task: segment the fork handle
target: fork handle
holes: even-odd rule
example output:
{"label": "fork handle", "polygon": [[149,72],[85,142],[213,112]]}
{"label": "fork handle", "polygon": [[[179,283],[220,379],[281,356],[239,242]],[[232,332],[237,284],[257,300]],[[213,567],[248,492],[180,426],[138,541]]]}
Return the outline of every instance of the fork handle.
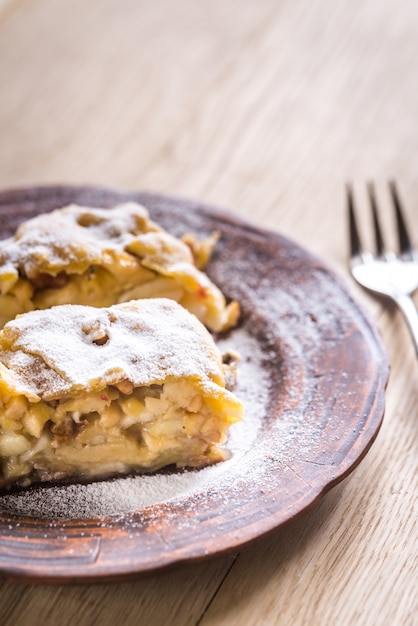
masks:
{"label": "fork handle", "polygon": [[395,299],[396,304],[398,305],[407,323],[414,345],[417,356],[418,356],[418,313],[417,309],[413,300],[410,296],[404,295],[398,295]]}

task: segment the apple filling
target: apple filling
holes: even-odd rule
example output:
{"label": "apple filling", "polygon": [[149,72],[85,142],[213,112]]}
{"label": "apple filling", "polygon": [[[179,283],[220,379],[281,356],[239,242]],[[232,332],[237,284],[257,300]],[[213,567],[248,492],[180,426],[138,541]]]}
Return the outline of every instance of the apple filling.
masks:
{"label": "apple filling", "polygon": [[134,472],[150,472],[172,464],[178,467],[199,467],[224,460],[229,454],[218,446],[226,441],[228,428],[240,416],[238,404],[231,412],[231,407],[226,411],[221,400],[206,397],[191,381],[174,381],[148,387],[135,388],[130,381],[126,380],[116,385],[108,386],[97,392],[62,398],[57,401],[31,403],[22,395],[5,399],[0,411],[0,449],[2,481],[3,486],[14,483],[24,486],[41,477],[60,480],[64,476],[84,480]]}

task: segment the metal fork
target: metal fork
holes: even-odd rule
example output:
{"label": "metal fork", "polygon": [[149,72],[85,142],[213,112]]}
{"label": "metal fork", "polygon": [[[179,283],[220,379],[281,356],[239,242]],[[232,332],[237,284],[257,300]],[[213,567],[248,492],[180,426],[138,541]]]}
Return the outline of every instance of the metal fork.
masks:
{"label": "metal fork", "polygon": [[376,255],[363,249],[360,238],[355,213],[354,193],[351,185],[347,185],[347,194],[349,217],[350,241],[351,250],[350,259],[350,266],[352,275],[359,284],[376,295],[390,298],[399,308],[403,314],[411,334],[415,349],[418,357],[418,312],[411,296],[418,287],[418,255],[412,244],[403,214],[399,197],[395,183],[390,181],[389,189],[393,204],[396,218],[399,246],[398,254],[386,250],[379,219],[375,189],[372,183],[367,184],[368,194],[372,212],[376,247]]}

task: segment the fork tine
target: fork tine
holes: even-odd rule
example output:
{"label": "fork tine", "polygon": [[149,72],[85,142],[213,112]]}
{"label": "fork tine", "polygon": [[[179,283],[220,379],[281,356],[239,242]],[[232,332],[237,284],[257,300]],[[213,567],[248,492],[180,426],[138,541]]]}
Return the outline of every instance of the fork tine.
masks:
{"label": "fork tine", "polygon": [[367,185],[368,193],[372,211],[374,228],[376,247],[376,249],[378,256],[383,256],[385,247],[380,224],[378,213],[376,197],[374,184],[370,181]]}
{"label": "fork tine", "polygon": [[363,250],[359,234],[355,214],[354,203],[353,190],[351,185],[347,184],[346,186],[349,217],[350,248],[351,257],[360,256]]}
{"label": "fork tine", "polygon": [[408,232],[399,197],[395,181],[389,181],[389,187],[390,191],[395,210],[397,224],[399,244],[399,249],[402,254],[407,254],[412,252],[413,248]]}

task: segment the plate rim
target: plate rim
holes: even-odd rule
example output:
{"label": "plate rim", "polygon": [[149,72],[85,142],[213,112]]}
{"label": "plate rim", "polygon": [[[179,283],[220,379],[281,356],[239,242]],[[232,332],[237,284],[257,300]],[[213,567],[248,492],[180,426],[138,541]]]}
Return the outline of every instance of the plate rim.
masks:
{"label": "plate rim", "polygon": [[[145,200],[144,204],[155,202],[167,202],[181,205],[204,216],[209,216],[213,219],[237,226],[258,236],[271,238],[298,249],[304,257],[327,274],[332,281],[346,296],[367,328],[376,353],[376,359],[381,367],[376,375],[376,385],[373,427],[369,425],[370,432],[367,441],[356,456],[344,466],[339,466],[335,476],[312,493],[308,503],[292,513],[283,521],[275,525],[270,514],[267,525],[242,540],[237,537],[235,541],[230,538],[227,546],[220,545],[219,549],[212,549],[208,554],[203,550],[187,555],[167,556],[156,563],[138,567],[126,566],[119,570],[99,571],[94,567],[85,574],[48,573],[45,568],[40,572],[36,567],[36,561],[26,566],[21,564],[17,567],[0,559],[0,576],[12,580],[31,582],[37,581],[52,582],[84,582],[122,580],[168,569],[183,563],[195,562],[215,557],[244,548],[258,539],[294,522],[297,518],[313,508],[324,495],[353,471],[365,456],[378,435],[384,415],[385,405],[385,394],[389,373],[388,357],[376,324],[368,310],[356,300],[341,276],[324,261],[299,244],[279,233],[259,226],[247,219],[236,215],[231,211],[187,198],[150,191],[135,191],[95,185],[42,185],[34,187],[19,187],[0,191],[0,213],[4,205],[24,202],[29,204],[39,201],[40,197],[46,199],[55,198],[61,194],[80,196],[94,194],[98,192],[116,198],[127,198]],[[11,519],[0,514],[0,528],[4,529]],[[75,526],[64,522],[63,527],[67,530],[78,525],[76,519]],[[102,537],[100,530],[95,534],[93,525],[91,535]],[[42,537],[37,538],[42,544]],[[2,538],[0,533],[0,550]]]}

